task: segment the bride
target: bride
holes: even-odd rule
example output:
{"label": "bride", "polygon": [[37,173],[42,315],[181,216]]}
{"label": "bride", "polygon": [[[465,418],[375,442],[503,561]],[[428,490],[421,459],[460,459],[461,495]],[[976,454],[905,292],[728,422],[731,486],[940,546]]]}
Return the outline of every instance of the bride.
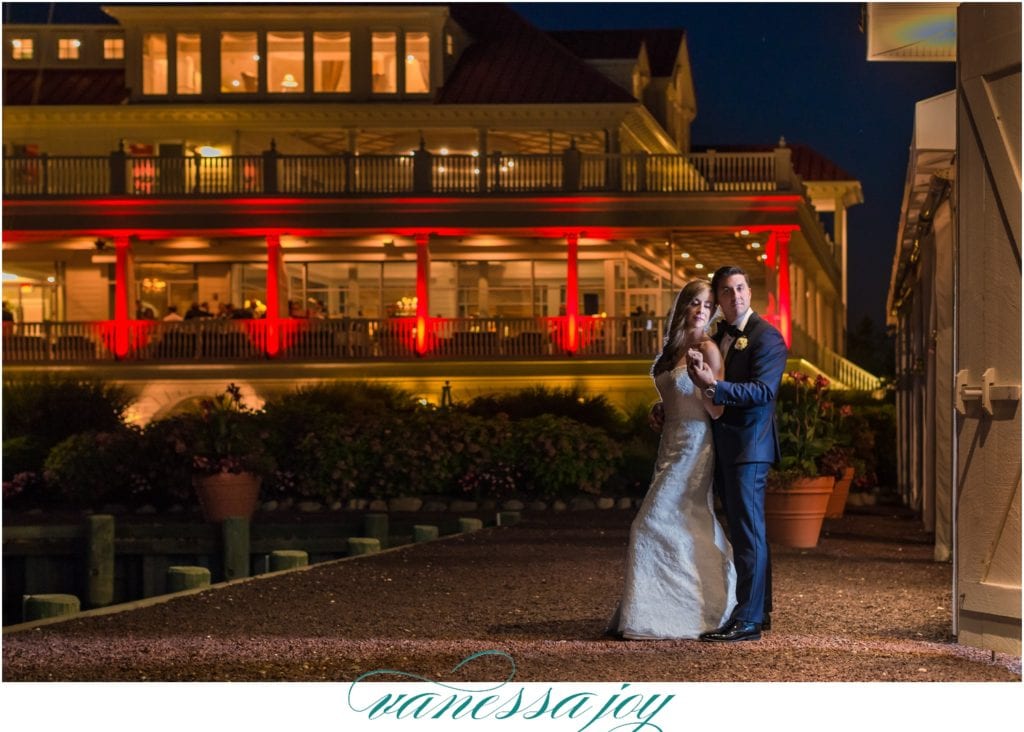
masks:
{"label": "bride", "polygon": [[719,417],[723,409],[702,398],[687,374],[686,355],[692,348],[722,379],[723,357],[706,332],[715,307],[709,283],[697,279],[685,285],[675,301],[662,351],[652,367],[652,377],[663,402],[664,416],[658,455],[650,488],[631,527],[623,595],[606,631],[608,635],[637,640],[670,639],[697,639],[701,633],[719,628],[728,620],[735,605],[735,574],[731,546],[713,511],[712,484],[715,464],[710,420]]}

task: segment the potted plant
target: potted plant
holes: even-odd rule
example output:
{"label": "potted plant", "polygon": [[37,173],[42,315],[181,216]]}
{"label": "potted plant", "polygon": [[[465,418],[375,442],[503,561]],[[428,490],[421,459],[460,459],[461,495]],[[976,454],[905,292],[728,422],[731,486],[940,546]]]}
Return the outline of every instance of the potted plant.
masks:
{"label": "potted plant", "polygon": [[182,438],[191,454],[194,473],[193,480],[204,516],[208,521],[219,522],[231,516],[251,517],[258,503],[262,477],[274,469],[273,460],[268,456],[261,414],[246,407],[242,399],[239,387],[231,383],[222,395],[200,400],[198,412],[183,416],[180,426],[184,428]]}
{"label": "potted plant", "polygon": [[779,468],[770,473],[765,499],[766,530],[770,541],[791,547],[808,548],[816,546],[827,506],[834,487],[835,476],[821,474],[817,461],[834,445],[835,437],[826,395],[831,382],[821,374],[813,380],[804,372],[794,371],[787,374],[791,387],[786,398],[780,399],[778,422],[782,458]]}

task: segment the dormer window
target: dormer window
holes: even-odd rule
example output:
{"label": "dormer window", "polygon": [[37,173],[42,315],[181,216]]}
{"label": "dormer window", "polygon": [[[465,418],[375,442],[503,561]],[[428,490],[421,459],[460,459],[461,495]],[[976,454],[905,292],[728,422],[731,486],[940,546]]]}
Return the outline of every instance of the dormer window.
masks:
{"label": "dormer window", "polygon": [[427,32],[410,32],[405,34],[405,93],[410,94],[424,94],[430,92],[430,38]]}
{"label": "dormer window", "polygon": [[349,32],[315,32],[313,38],[314,92],[331,93],[351,93],[351,38]]}
{"label": "dormer window", "polygon": [[76,60],[80,58],[80,54],[81,40],[77,38],[58,38],[58,58],[62,60]]}
{"label": "dormer window", "polygon": [[30,60],[34,58],[34,38],[15,38],[11,40],[11,58],[14,60]]}
{"label": "dormer window", "polygon": [[260,56],[258,50],[257,32],[221,32],[220,37],[221,93],[255,93],[259,90],[258,85]]}
{"label": "dormer window", "polygon": [[179,95],[201,94],[202,90],[201,57],[201,38],[199,33],[178,33],[176,37],[176,59],[175,63],[176,75],[176,90]]}
{"label": "dormer window", "polygon": [[397,34],[393,32],[373,32],[371,42],[372,92],[376,94],[392,94],[397,93]]}
{"label": "dormer window", "polygon": [[305,91],[305,57],[304,34],[300,32],[267,32],[267,90],[271,93],[301,93]]}
{"label": "dormer window", "polygon": [[142,50],[142,60],[143,94],[150,95],[164,95],[168,93],[168,45],[166,33],[144,33],[143,37]]}
{"label": "dormer window", "polygon": [[125,42],[123,38],[103,38],[103,58],[106,60],[120,60],[125,58]]}

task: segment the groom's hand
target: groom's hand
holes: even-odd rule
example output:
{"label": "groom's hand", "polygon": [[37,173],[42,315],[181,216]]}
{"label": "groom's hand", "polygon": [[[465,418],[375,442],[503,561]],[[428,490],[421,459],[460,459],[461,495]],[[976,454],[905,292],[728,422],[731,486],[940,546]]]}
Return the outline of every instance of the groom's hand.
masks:
{"label": "groom's hand", "polygon": [[660,433],[663,427],[665,418],[664,411],[664,407],[662,402],[658,402],[652,406],[648,416],[648,422],[651,429],[656,432]]}

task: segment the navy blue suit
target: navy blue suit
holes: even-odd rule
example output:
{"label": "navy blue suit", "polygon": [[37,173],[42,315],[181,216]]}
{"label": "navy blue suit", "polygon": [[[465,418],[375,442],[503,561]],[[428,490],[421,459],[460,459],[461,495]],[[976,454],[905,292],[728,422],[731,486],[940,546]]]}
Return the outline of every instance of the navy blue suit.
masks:
{"label": "navy blue suit", "polygon": [[[726,408],[721,417],[713,422],[715,453],[715,487],[726,514],[737,574],[737,605],[732,620],[760,623],[771,608],[771,569],[764,517],[764,495],[769,467],[781,459],[775,415],[775,403],[786,366],[788,351],[781,332],[752,312],[742,334],[748,342],[740,349],[740,338],[734,340],[726,356],[723,379],[718,381],[713,402]],[[724,333],[713,337],[720,346]]]}

